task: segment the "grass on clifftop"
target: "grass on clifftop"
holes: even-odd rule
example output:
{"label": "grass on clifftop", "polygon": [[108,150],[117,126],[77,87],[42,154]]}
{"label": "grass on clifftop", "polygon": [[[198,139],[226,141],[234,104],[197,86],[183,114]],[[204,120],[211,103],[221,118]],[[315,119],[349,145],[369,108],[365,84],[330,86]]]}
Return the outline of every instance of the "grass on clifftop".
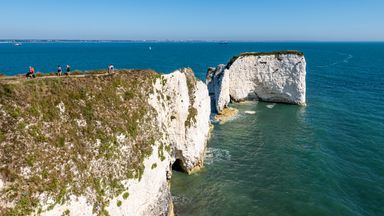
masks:
{"label": "grass on clifftop", "polygon": [[152,82],[161,76],[156,72],[143,70],[125,70],[113,75],[92,75],[81,77],[59,77],[40,78],[29,80],[0,80],[0,178],[9,183],[4,191],[0,192],[0,215],[29,215],[37,210],[44,211],[40,205],[38,196],[44,193],[55,201],[48,210],[59,204],[65,203],[70,195],[85,196],[94,207],[94,214],[106,214],[105,207],[109,204],[109,200],[121,194],[128,195],[127,190],[120,181],[132,178],[140,179],[144,169],[143,160],[152,154],[152,146],[159,135],[154,126],[154,121],[155,110],[147,103],[148,95],[153,91]]}
{"label": "grass on clifftop", "polygon": [[304,53],[299,51],[291,50],[287,50],[285,51],[281,51],[263,52],[246,52],[242,53],[239,55],[232,57],[228,63],[227,62],[226,69],[229,69],[231,66],[238,58],[246,56],[262,56],[273,55],[277,56],[282,55],[293,55],[304,56]]}

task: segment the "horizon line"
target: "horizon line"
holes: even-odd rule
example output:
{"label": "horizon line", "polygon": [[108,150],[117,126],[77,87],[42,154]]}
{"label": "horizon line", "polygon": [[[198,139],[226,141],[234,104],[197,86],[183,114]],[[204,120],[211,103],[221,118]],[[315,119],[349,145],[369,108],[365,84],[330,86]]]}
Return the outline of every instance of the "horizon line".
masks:
{"label": "horizon line", "polygon": [[195,39],[197,40],[191,39],[158,39],[160,40],[152,39],[0,39],[0,42],[11,42],[9,43],[18,42],[64,42],[68,41],[75,42],[228,42],[252,42],[256,43],[281,42],[299,42],[303,43],[310,42],[327,43],[327,42],[331,43],[335,42],[356,43],[360,42],[367,43],[371,42],[374,43],[380,43],[384,42],[384,40],[209,40]]}

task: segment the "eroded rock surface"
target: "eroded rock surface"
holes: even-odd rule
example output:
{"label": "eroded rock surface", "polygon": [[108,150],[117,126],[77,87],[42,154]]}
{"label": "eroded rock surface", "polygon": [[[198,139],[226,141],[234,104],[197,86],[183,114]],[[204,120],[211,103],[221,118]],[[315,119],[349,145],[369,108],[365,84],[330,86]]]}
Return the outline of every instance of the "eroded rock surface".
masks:
{"label": "eroded rock surface", "polygon": [[306,104],[306,62],[303,54],[296,51],[283,51],[281,52],[259,53],[243,53],[235,57],[224,67],[220,64],[216,69],[211,68],[208,71],[206,80],[212,101],[213,111],[219,113],[227,106],[230,101],[236,102],[246,100],[259,100],[271,102],[277,102],[304,105]]}

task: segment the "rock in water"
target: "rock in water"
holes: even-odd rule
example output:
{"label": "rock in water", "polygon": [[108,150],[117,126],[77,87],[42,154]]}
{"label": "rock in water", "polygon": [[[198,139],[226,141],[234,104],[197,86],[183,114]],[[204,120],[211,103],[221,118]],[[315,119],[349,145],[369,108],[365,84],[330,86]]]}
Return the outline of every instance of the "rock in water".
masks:
{"label": "rock in water", "polygon": [[306,62],[303,53],[296,51],[281,51],[277,52],[257,53],[243,53],[238,56],[233,57],[226,66],[220,65],[216,69],[210,68],[208,71],[206,80],[212,101],[213,111],[219,113],[227,106],[230,101],[237,102],[247,100],[258,100],[302,105],[306,105]]}
{"label": "rock in water", "polygon": [[225,108],[230,101],[229,86],[229,73],[225,73],[225,65],[221,64],[221,65],[217,66],[217,68],[212,68],[208,69],[207,78],[206,76],[206,81],[208,85],[208,89],[211,100],[212,112],[219,113]]}
{"label": "rock in water", "polygon": [[237,115],[238,114],[238,110],[234,108],[229,107],[224,109],[223,109],[220,114],[216,115],[213,119],[221,124],[224,124],[229,121],[234,119]]}

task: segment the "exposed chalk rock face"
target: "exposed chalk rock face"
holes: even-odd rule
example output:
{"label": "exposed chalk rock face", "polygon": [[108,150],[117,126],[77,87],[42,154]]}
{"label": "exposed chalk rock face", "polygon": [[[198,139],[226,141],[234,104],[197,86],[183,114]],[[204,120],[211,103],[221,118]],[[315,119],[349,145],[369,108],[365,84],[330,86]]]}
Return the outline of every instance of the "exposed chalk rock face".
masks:
{"label": "exposed chalk rock face", "polygon": [[210,95],[212,100],[211,102],[213,106],[212,107],[212,111],[217,113],[221,111],[230,102],[230,96],[229,92],[230,88],[230,80],[229,73],[225,73],[226,66],[222,64],[220,65],[219,65],[215,68],[210,68],[208,71],[207,77],[206,78],[206,82],[208,86],[209,91],[209,95]]}
{"label": "exposed chalk rock face", "polygon": [[[120,215],[173,215],[173,207],[169,181],[172,174],[172,165],[177,161],[185,172],[190,173],[202,166],[210,128],[209,118],[211,109],[207,86],[202,81],[197,81],[191,69],[182,69],[166,75],[161,75],[148,71],[121,71],[113,76],[88,76],[84,78],[35,80],[27,85],[23,81],[10,83],[0,83],[0,179],[0,215],[7,214],[26,215],[30,214],[49,215],[95,215],[99,214]],[[43,95],[28,97],[35,88]],[[39,88],[45,89],[42,93]]]}
{"label": "exposed chalk rock face", "polygon": [[[157,106],[153,102],[154,106],[162,116],[158,116],[162,124],[166,123],[170,126],[166,128],[166,134],[168,134],[168,141],[174,149],[172,157],[174,163],[177,158],[183,163],[181,164],[186,172],[191,173],[193,170],[202,166],[206,145],[209,135],[210,98],[208,94],[207,86],[201,81],[196,81],[195,77],[191,69],[182,69],[184,70],[174,72],[170,74],[162,76],[166,83],[162,88],[161,92],[163,92],[169,100],[168,102],[168,106]],[[159,88],[160,86],[155,87]]]}
{"label": "exposed chalk rock face", "polygon": [[[295,51],[285,51],[281,52],[259,53],[243,53],[235,57],[229,62],[224,70],[219,66],[214,70],[209,70],[207,76],[211,78],[206,80],[210,90],[210,94],[217,112],[220,112],[228,103],[228,96],[232,101],[253,100],[260,100],[272,102],[278,102],[302,105],[306,104],[306,62],[302,53]],[[223,93],[220,89],[224,89]],[[227,94],[227,87],[229,93]]]}
{"label": "exposed chalk rock face", "polygon": [[[160,150],[160,145],[156,144],[153,149],[153,154],[143,162],[145,168],[140,180],[136,179],[131,179],[123,181],[122,183],[127,190],[118,196],[109,200],[109,205],[102,211],[111,215],[140,215],[144,216],[149,215],[160,215],[167,216],[173,214],[173,209],[172,198],[170,190],[169,179],[166,174],[172,172],[170,164],[173,159],[167,152],[163,152],[165,158],[161,158],[157,155]],[[69,215],[81,215],[86,216],[95,214],[93,206],[89,201],[87,197],[82,196],[78,197],[73,195],[66,202],[61,205],[56,204],[52,209],[42,212],[41,215],[52,216],[61,215],[66,212],[69,212]],[[48,209],[54,203],[52,199],[51,203],[43,205],[41,209]],[[155,163],[157,167],[153,167]]]}

